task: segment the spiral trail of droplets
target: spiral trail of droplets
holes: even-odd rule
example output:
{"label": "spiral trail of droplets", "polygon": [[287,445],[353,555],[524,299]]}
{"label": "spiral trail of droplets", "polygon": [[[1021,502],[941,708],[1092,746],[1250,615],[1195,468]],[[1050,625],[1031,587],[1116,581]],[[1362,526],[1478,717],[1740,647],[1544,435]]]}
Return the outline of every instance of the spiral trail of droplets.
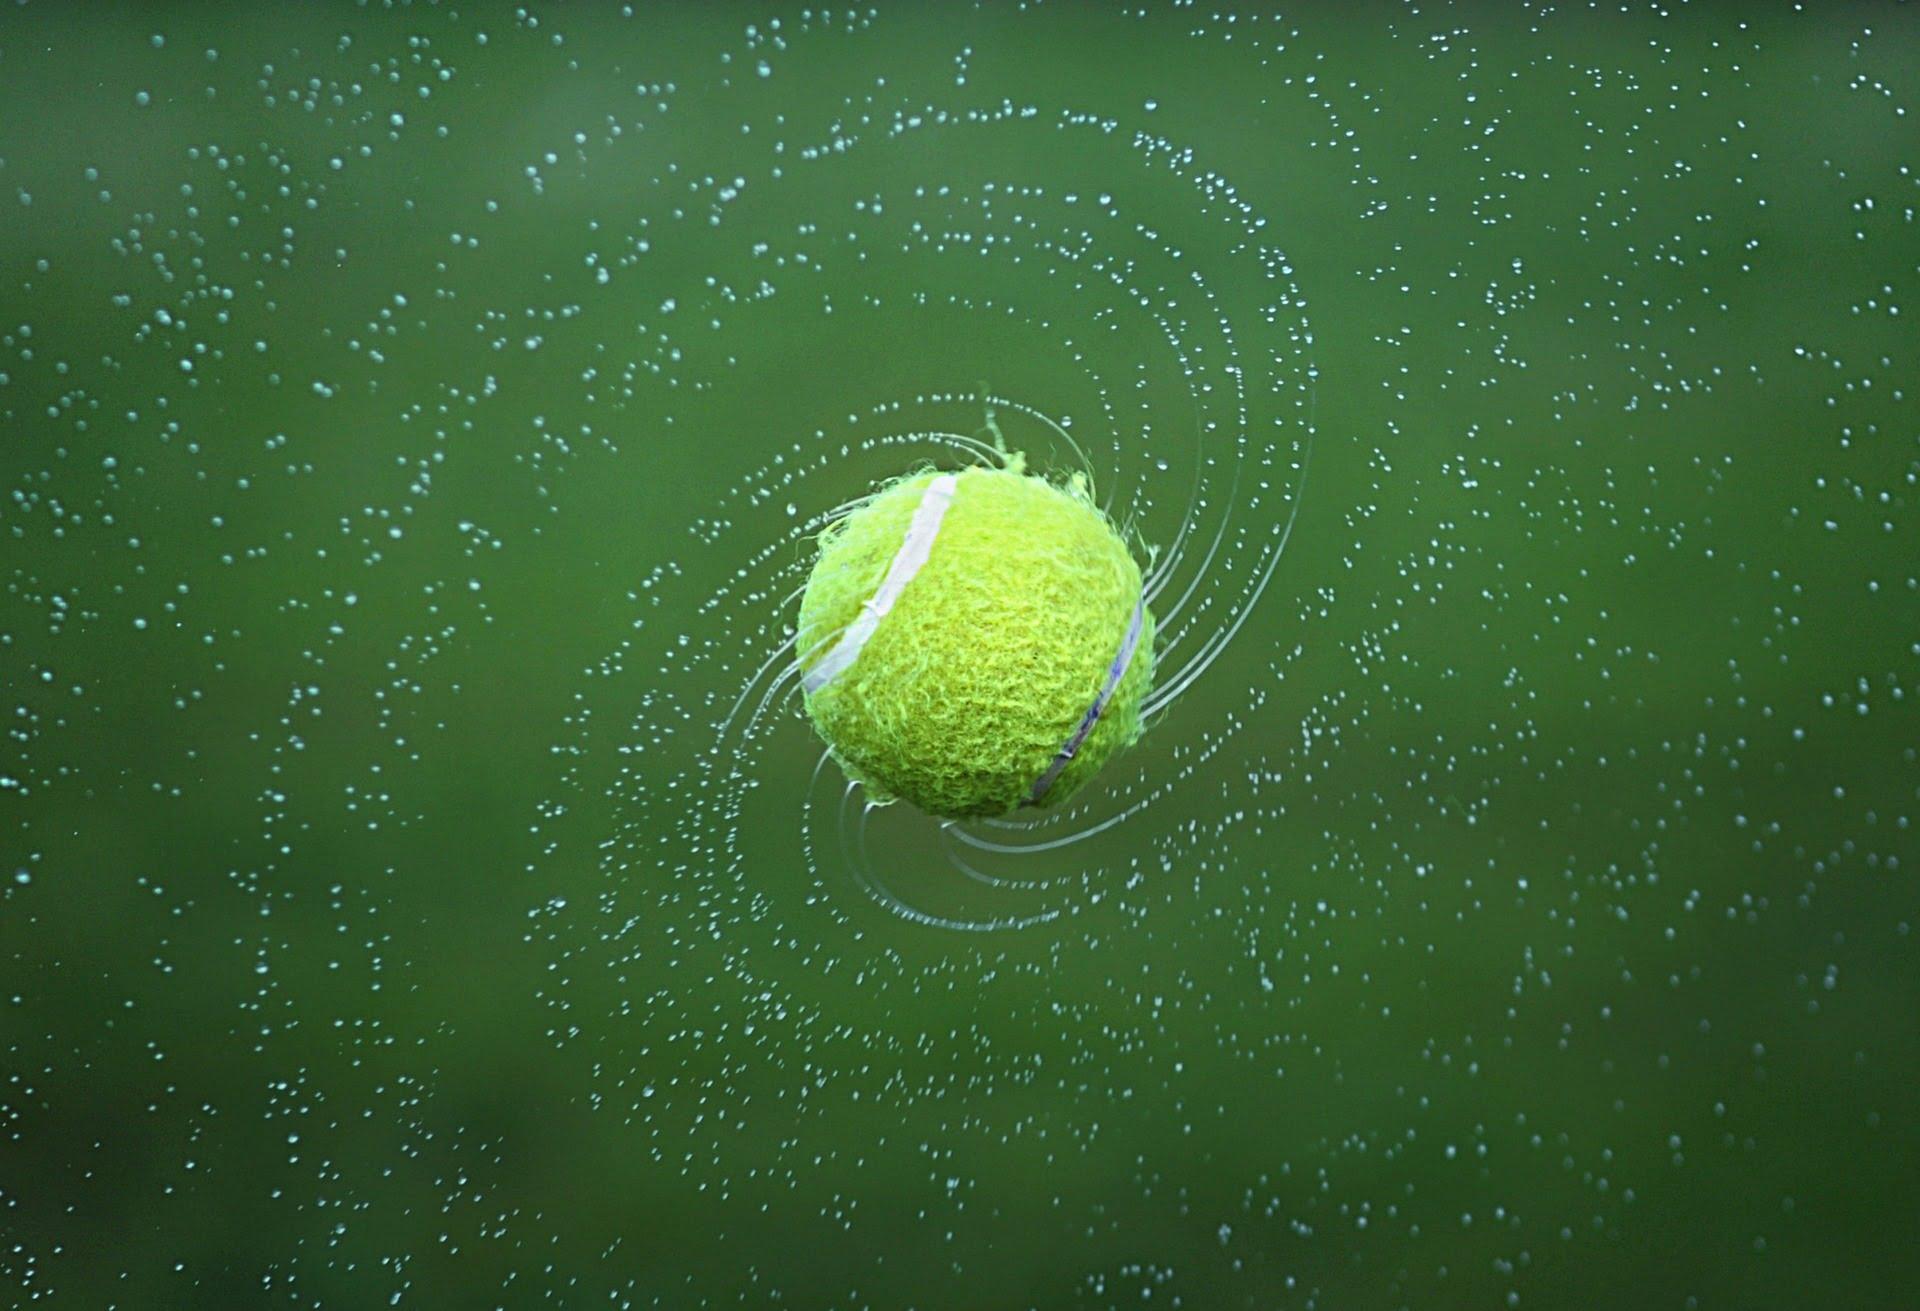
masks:
{"label": "spiral trail of droplets", "polygon": [[[795,769],[792,726],[798,712],[791,624],[814,536],[860,501],[875,452],[901,470],[924,461],[948,467],[995,458],[987,433],[1088,474],[1104,507],[1150,561],[1145,586],[1161,623],[1156,686],[1147,704],[1150,745],[1117,762],[1097,784],[1061,811],[940,828],[950,872],[1007,901],[1047,893],[1047,905],[996,907],[973,915],[938,914],[895,890],[900,860],[870,805],[822,758],[800,815],[752,817],[799,832],[816,877],[839,896],[856,890],[900,918],[924,926],[977,932],[1037,926],[1055,920],[1105,876],[1091,840],[1121,830],[1184,779],[1152,742],[1179,735],[1176,704],[1233,639],[1277,571],[1299,503],[1312,439],[1311,337],[1283,254],[1263,242],[1265,223],[1171,143],[1136,130],[1131,150],[1145,218],[1132,218],[1125,176],[1094,196],[996,180],[970,193],[927,181],[869,206],[904,218],[831,254],[853,260],[867,247],[897,242],[911,281],[939,287],[948,244],[1008,265],[1015,285],[990,297],[960,289],[923,293],[990,334],[1005,320],[1052,344],[1055,359],[1078,372],[1072,391],[1093,396],[1097,406],[1078,416],[980,387],[868,400],[861,415],[794,441],[790,458],[748,474],[713,519],[781,497],[820,506],[779,523],[768,514],[744,515],[710,546],[742,555],[724,590],[701,600],[696,615],[728,615],[728,637],[699,643],[675,674],[693,677],[717,666],[745,671],[683,792],[689,817],[726,817],[713,836],[728,847],[768,770]],[[1177,364],[1180,390],[1127,404],[1122,379],[1142,365],[1054,318],[1059,278],[1079,297],[1106,295],[1096,317],[1132,314]],[[1223,229],[1218,267],[1196,267],[1155,232]],[[1217,277],[1258,286],[1262,299],[1253,323],[1236,324],[1210,285]],[[1023,875],[1023,854],[1087,846],[1083,867],[1070,873]],[[940,176],[941,135],[1003,131],[986,121],[915,130],[936,139],[919,149],[930,179]],[[1061,109],[1059,132],[1112,134],[1117,125]],[[916,415],[978,415],[972,432],[909,426]],[[859,147],[835,156],[833,168],[856,173],[863,160]],[[760,606],[757,622],[736,626],[733,606]],[[654,793],[661,780],[640,772],[626,786]],[[1022,301],[1018,281],[1035,281],[1034,309]],[[1171,505],[1159,497],[1163,478],[1182,493]],[[1122,254],[1102,253],[1118,239],[1138,246]]]}

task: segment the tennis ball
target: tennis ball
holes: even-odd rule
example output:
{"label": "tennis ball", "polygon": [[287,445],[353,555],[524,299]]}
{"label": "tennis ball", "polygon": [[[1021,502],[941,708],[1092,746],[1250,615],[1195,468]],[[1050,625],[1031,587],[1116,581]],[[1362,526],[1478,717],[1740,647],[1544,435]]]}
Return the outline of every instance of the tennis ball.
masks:
{"label": "tennis ball", "polygon": [[1084,478],[1063,486],[1024,473],[1017,456],[1008,467],[917,473],[893,482],[825,531],[801,604],[795,642],[808,714],[844,770],[878,802],[903,799],[932,815],[955,818],[1003,815],[1025,806],[1050,806],[1068,797],[1140,733],[1140,707],[1152,677],[1154,621],[1145,603],[1140,568],[1088,493]]}

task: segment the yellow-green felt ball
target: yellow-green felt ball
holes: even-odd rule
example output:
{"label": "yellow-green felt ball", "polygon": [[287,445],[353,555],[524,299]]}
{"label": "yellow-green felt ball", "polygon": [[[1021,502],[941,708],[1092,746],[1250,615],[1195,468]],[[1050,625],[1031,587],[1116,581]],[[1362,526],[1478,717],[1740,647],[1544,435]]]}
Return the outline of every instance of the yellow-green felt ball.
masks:
{"label": "yellow-green felt ball", "polygon": [[1002,815],[1025,806],[1049,806],[1069,796],[1140,732],[1140,705],[1152,679],[1153,619],[1144,601],[1140,567],[1079,480],[1062,487],[1016,467],[972,468],[956,473],[921,472],[893,483],[825,531],[801,605],[795,642],[809,716],[843,768],[878,801],[902,799],[933,815],[954,818]]}

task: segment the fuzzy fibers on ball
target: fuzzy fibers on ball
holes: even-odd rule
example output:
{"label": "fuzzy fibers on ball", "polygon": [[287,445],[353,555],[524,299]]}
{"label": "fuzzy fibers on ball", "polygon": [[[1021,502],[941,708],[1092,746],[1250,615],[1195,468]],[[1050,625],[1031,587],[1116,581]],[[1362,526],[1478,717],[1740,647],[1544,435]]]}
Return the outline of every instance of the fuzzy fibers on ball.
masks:
{"label": "fuzzy fibers on ball", "polygon": [[954,818],[993,816],[1067,799],[1140,732],[1140,706],[1152,679],[1154,629],[1137,562],[1079,480],[1064,486],[1025,473],[1013,467],[920,472],[893,482],[825,531],[801,605],[795,642],[809,716],[842,767],[877,802],[903,799],[931,815]]}

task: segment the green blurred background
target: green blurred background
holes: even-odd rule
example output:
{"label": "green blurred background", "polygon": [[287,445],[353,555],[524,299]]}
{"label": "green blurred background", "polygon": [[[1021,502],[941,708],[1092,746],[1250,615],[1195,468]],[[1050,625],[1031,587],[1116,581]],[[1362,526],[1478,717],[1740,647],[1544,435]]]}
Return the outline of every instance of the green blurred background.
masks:
{"label": "green blurred background", "polygon": [[[1920,975],[1913,942],[1920,680],[1914,76],[1920,29],[1909,6],[857,7],[25,5],[0,13],[0,863],[0,1278],[21,1306],[1905,1307],[1920,1271]],[[1163,669],[1192,680],[1072,813],[1031,827],[950,830],[846,796],[777,671],[811,535],[834,509],[920,459],[955,465],[989,410],[1042,467],[1086,461],[1118,516],[1169,561]]]}

